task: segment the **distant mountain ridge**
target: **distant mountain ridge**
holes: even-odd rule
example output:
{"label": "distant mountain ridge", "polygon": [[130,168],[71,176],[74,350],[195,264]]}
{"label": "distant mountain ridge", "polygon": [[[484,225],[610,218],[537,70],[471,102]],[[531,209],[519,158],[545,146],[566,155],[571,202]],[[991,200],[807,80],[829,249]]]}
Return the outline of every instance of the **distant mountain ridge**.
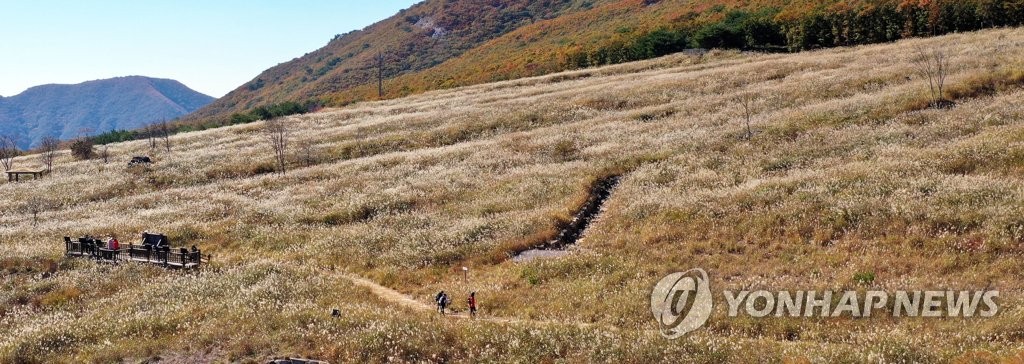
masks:
{"label": "distant mountain ridge", "polygon": [[61,139],[71,139],[85,134],[92,135],[119,129],[137,129],[159,121],[173,119],[190,113],[212,102],[215,98],[195,91],[175,80],[153,78],[141,76],[129,76],[85,82],[73,85],[52,84],[33,87],[15,96],[0,97],[0,134],[14,137],[20,148],[35,147],[44,137],[51,136]]}

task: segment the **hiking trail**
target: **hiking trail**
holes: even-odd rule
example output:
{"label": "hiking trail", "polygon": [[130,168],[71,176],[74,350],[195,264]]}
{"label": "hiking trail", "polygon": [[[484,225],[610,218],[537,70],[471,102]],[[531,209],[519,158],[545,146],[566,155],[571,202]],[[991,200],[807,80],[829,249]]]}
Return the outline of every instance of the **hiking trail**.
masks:
{"label": "hiking trail", "polygon": [[[383,286],[365,278],[350,274],[342,273],[339,276],[348,280],[357,286],[367,289],[381,300],[398,305],[420,312],[428,312],[437,313],[436,306],[419,301],[407,295],[387,287]],[[618,331],[618,327],[601,325],[592,323],[572,322],[511,318],[493,316],[489,316],[478,314],[476,318],[471,318],[467,313],[449,313],[443,317],[459,319],[473,319],[479,321],[507,324],[552,325],[565,326],[563,325],[571,325],[583,329],[599,327],[604,327],[614,331]]]}
{"label": "hiking trail", "polygon": [[[542,257],[555,256],[559,253],[566,253],[565,249],[578,241],[592,222],[602,211],[604,205],[621,179],[620,174],[603,178],[595,182],[589,192],[589,197],[576,213],[573,219],[554,239],[534,248],[516,255],[513,259],[520,262]],[[367,289],[381,300],[421,312],[437,312],[436,306],[419,301],[407,295],[362,277],[342,272],[340,276],[350,281],[357,286]],[[619,327],[590,323],[512,318],[478,315],[475,320],[509,324],[550,325],[571,325],[581,329],[600,327],[613,331],[619,331]],[[465,312],[447,314],[445,317],[460,319],[473,319]]]}

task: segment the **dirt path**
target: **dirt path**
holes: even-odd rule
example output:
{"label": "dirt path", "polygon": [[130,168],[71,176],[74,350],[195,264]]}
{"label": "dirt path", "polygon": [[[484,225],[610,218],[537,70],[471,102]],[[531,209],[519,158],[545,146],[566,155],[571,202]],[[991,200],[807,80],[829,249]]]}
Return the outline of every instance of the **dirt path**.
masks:
{"label": "dirt path", "polygon": [[[424,303],[400,292],[378,284],[368,279],[350,274],[340,274],[340,276],[351,281],[355,285],[367,289],[379,298],[387,302],[406,307],[415,311],[436,313],[436,306]],[[591,323],[539,320],[512,318],[478,315],[475,320],[506,324],[550,325],[561,326],[570,325],[585,329],[596,328],[602,328],[613,331],[618,331],[618,327],[601,325]],[[444,316],[457,319],[472,319],[467,313],[454,313]]]}
{"label": "dirt path", "polygon": [[407,295],[383,286],[364,278],[349,274],[342,274],[341,276],[349,280],[357,286],[369,289],[375,295],[382,300],[409,308],[418,311],[434,311],[435,307],[416,300]]}

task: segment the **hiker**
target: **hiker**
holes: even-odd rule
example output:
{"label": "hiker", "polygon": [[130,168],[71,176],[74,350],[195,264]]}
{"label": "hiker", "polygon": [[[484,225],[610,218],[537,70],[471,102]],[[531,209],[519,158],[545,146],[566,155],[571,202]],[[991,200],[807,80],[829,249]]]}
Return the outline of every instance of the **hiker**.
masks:
{"label": "hiker", "polygon": [[438,307],[438,311],[443,315],[445,314],[445,309],[449,302],[449,298],[446,292],[442,290],[435,297],[435,301]]}
{"label": "hiker", "polygon": [[191,251],[189,255],[190,259],[196,263],[200,263],[201,261],[201,257],[200,252],[196,245],[192,245],[191,247]]}
{"label": "hiker", "polygon": [[114,236],[110,236],[108,239],[107,244],[107,249],[114,251],[118,251],[120,248],[119,241]]}
{"label": "hiker", "polygon": [[98,250],[97,242],[92,239],[89,235],[87,235],[81,239],[90,255],[95,257],[97,254],[97,248]]}
{"label": "hiker", "polygon": [[472,292],[467,300],[469,311],[471,317],[475,318],[477,310],[477,305],[475,295],[476,292]]}

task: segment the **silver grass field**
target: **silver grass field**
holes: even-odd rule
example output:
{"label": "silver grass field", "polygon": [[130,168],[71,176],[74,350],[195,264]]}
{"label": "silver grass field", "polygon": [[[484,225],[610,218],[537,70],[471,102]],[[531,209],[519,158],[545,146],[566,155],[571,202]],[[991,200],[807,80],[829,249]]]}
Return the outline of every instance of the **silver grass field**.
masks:
{"label": "silver grass field", "polygon": [[[261,122],[174,135],[170,153],[143,140],[109,145],[110,161],[77,161],[63,151],[52,174],[38,181],[0,184],[0,363],[259,361],[278,356],[304,356],[338,362],[723,362],[1024,362],[1024,87],[1024,29],[1000,29],[887,44],[789,54],[757,54],[715,51],[435,92],[390,101],[368,102],[285,119],[291,130],[287,173],[275,173],[275,160]],[[715,289],[1000,289],[1000,313],[991,319],[728,318],[718,309],[707,326],[677,341],[662,339],[649,309],[649,290],[665,274],[697,267],[709,270]],[[136,264],[114,265],[62,258],[64,236],[115,234],[125,245],[145,230],[167,233],[174,243],[200,247],[214,259],[200,271],[183,272]],[[604,210],[566,257],[518,263],[510,255],[548,239],[585,199],[590,183],[611,173],[624,175]],[[455,310],[464,311],[467,292],[479,292],[480,320],[450,319],[390,302],[351,282],[350,276],[361,276],[428,304],[439,289],[454,293]],[[945,51],[952,67],[945,96],[957,103],[950,109],[929,108],[928,81],[915,72],[913,60],[917,48]],[[126,167],[134,155],[150,155],[157,161],[150,167]],[[750,97],[752,137],[748,139],[742,97]],[[17,157],[16,166],[38,166],[38,155]],[[42,202],[38,222],[29,214],[31,202]]]}

